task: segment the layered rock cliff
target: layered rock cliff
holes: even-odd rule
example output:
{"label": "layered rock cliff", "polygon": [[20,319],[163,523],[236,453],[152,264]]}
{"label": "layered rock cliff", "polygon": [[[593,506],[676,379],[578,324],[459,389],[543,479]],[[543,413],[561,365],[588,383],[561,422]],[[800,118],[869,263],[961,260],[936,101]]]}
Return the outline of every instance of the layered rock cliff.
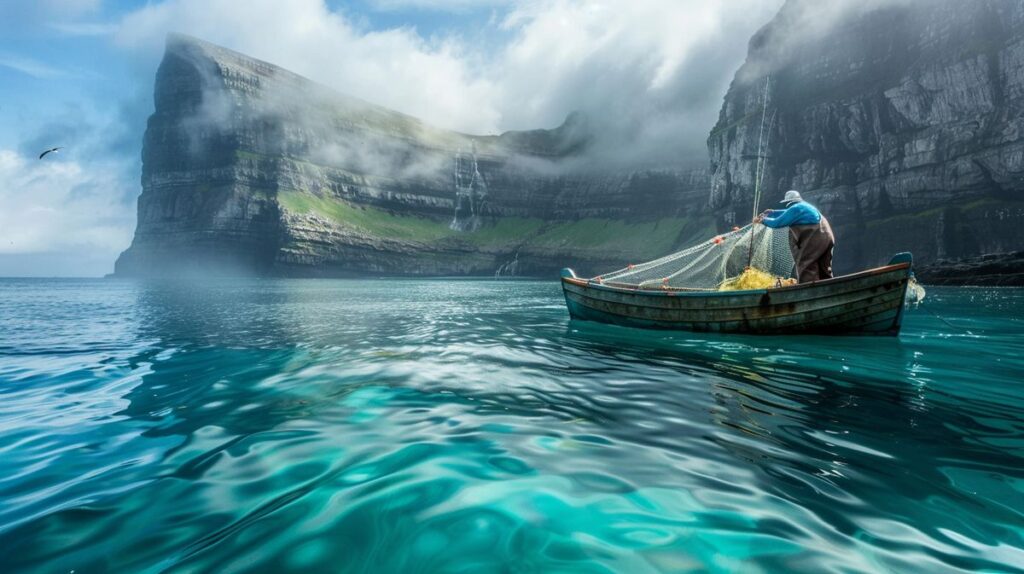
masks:
{"label": "layered rock cliff", "polygon": [[585,117],[571,116],[558,128],[478,137],[434,128],[410,117],[332,91],[280,68],[186,36],[171,36],[155,82],[155,111],[146,130],[136,236],[116,265],[117,275],[167,275],[186,271],[310,275],[382,274],[386,275],[549,274],[568,264],[590,272],[652,257],[749,220],[764,122],[762,209],[772,207],[787,189],[798,189],[828,215],[838,236],[835,265],[840,273],[879,264],[896,251],[911,250],[920,264],[1024,249],[1024,3],[1001,0],[875,0],[859,3],[788,0],[775,18],[750,40],[748,59],[735,76],[709,140],[710,170],[627,167],[588,160],[588,147],[595,137]]}
{"label": "layered rock cliff", "polygon": [[837,233],[836,266],[841,272],[883,263],[893,252],[911,250],[919,262],[1024,249],[1024,2],[997,0],[948,0],[841,3],[845,11],[835,15],[836,5],[816,0],[788,0],[778,15],[750,41],[748,59],[735,77],[709,141],[713,187],[708,202],[719,214],[719,226],[751,217],[763,113],[766,109],[762,209],[772,207],[787,189],[798,189],[826,213]]}
{"label": "layered rock cliff", "polygon": [[337,93],[278,67],[190,37],[171,35],[155,83],[155,109],[144,136],[142,190],[138,205],[138,225],[132,245],[115,263],[118,276],[176,275],[184,272],[251,273],[286,275],[473,275],[501,273],[546,274],[568,264],[594,270],[661,254],[692,239],[712,233],[710,217],[701,214],[709,191],[707,170],[629,169],[588,162],[586,149],[593,136],[586,119],[573,114],[559,128],[488,136],[472,136],[434,128],[411,117]]}

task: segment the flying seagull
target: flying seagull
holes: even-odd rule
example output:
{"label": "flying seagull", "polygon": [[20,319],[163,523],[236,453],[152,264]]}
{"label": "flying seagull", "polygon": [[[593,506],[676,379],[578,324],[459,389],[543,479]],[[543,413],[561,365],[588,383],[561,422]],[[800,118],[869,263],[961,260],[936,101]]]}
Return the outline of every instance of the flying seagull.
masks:
{"label": "flying seagull", "polygon": [[39,155],[39,159],[41,159],[48,154],[53,153],[57,153],[58,150],[63,148],[59,147],[55,147],[47,150],[43,152]]}

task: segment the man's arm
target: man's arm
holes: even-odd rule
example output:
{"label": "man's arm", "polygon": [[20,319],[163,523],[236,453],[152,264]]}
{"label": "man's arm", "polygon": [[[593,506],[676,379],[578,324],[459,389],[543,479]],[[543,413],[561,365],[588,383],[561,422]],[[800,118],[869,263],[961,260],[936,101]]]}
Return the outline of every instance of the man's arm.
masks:
{"label": "man's arm", "polygon": [[759,214],[754,218],[753,223],[759,223],[763,221],[767,217],[775,217],[784,212],[784,210],[768,209]]}
{"label": "man's arm", "polygon": [[773,228],[779,228],[791,226],[798,219],[801,210],[797,209],[799,205],[795,205],[785,210],[770,210],[770,215],[761,219],[761,222],[768,227]]}

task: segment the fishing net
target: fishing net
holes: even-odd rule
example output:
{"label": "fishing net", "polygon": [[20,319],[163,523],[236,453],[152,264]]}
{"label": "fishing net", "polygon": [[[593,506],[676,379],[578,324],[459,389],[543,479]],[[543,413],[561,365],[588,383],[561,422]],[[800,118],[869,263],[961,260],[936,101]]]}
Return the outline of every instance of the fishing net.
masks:
{"label": "fishing net", "polygon": [[[789,229],[771,229],[760,224],[753,224],[713,238],[699,244],[656,260],[627,267],[592,279],[602,283],[640,289],[662,289],[724,291],[773,288],[796,283],[790,278],[794,267],[794,262],[789,246]],[[753,196],[752,219],[757,216],[761,199],[766,157],[764,150],[769,146],[777,110],[772,113],[770,121],[767,113],[769,89],[771,77],[767,75],[762,99],[762,110]],[[766,140],[766,123],[768,127]]]}
{"label": "fishing net", "polygon": [[790,277],[795,264],[789,248],[788,229],[773,229],[760,225],[750,225],[715,237],[706,241],[656,260],[630,266],[592,279],[604,284],[642,289],[735,290],[771,288],[794,283]]}

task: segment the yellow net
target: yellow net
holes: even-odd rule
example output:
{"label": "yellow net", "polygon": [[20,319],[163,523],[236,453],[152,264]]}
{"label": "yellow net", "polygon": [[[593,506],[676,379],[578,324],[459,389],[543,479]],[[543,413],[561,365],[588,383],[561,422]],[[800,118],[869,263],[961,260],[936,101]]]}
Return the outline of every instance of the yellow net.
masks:
{"label": "yellow net", "polygon": [[727,279],[718,286],[718,291],[737,291],[742,290],[765,289],[792,285],[796,285],[796,280],[791,278],[784,278],[761,270],[753,267],[748,267],[738,276]]}

